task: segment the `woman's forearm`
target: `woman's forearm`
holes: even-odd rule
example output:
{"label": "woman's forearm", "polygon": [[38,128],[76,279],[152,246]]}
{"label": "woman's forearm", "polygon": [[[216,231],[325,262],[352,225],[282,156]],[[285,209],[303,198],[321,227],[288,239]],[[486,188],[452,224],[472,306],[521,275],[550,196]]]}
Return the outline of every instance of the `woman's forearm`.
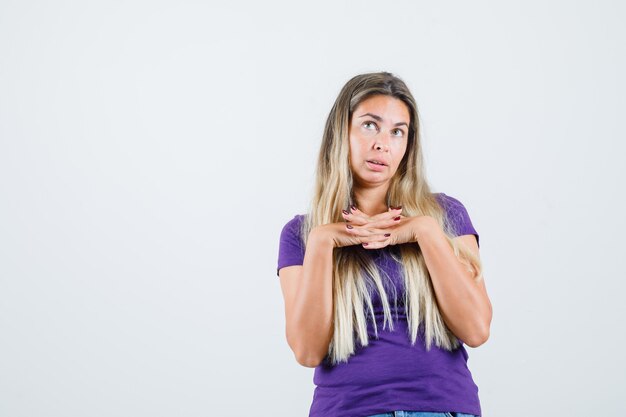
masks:
{"label": "woman's forearm", "polygon": [[[484,282],[476,283],[467,269],[457,258],[438,224],[423,216],[414,220],[416,239],[422,252],[427,267],[429,271],[439,307],[444,320],[450,329],[469,346],[476,347],[484,342],[488,337],[491,318],[491,305],[484,286]],[[454,239],[463,239],[458,237]]]}

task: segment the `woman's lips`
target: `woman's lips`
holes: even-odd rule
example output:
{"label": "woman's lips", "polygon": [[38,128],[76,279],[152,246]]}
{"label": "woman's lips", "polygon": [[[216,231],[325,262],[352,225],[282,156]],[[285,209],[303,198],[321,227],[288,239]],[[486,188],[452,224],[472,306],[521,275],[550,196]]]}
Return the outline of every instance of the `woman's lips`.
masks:
{"label": "woman's lips", "polygon": [[383,171],[386,167],[385,165],[381,165],[368,161],[366,161],[367,166],[371,169],[377,171]]}

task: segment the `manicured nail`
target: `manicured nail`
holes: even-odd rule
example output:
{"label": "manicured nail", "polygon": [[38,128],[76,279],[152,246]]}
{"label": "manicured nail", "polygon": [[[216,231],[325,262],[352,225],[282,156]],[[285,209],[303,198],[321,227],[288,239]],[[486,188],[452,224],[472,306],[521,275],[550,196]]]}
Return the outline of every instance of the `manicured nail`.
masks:
{"label": "manicured nail", "polygon": [[347,210],[343,209],[342,208],[342,213],[346,215],[349,215],[350,214]]}
{"label": "manicured nail", "polygon": [[356,206],[352,205],[351,204],[350,208],[352,211],[356,211],[357,210]]}
{"label": "manicured nail", "polygon": [[365,242],[364,241],[363,246],[368,246],[368,244],[369,243]]}
{"label": "manicured nail", "polygon": [[401,210],[402,208],[402,206],[399,206],[395,207],[391,207],[392,210]]}
{"label": "manicured nail", "polygon": [[385,237],[389,237],[390,235],[390,233],[388,233],[384,234]]}
{"label": "manicured nail", "polygon": [[353,226],[348,224],[345,226],[349,229],[353,229]]}
{"label": "manicured nail", "polygon": [[393,220],[397,221],[401,219],[401,218],[402,217],[398,216],[393,219]]}

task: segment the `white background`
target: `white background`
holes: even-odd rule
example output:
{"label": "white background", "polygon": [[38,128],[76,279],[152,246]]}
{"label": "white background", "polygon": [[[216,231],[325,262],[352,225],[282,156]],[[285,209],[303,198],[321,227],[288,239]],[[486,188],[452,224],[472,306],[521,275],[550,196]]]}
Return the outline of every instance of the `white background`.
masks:
{"label": "white background", "polygon": [[310,2],[102,1],[0,1],[0,416],[305,416],[313,394],[313,369],[298,366],[285,340],[283,302],[276,270],[279,230],[296,214],[306,211],[324,121],[342,85],[355,74],[385,70],[403,78],[416,97],[422,119],[428,178],[433,188],[463,201],[480,236],[485,280],[494,309],[490,340],[477,349],[467,348],[485,416],[566,415],[616,415],[622,412],[626,379],[623,320],[625,205],[625,6],[619,1],[344,1]]}

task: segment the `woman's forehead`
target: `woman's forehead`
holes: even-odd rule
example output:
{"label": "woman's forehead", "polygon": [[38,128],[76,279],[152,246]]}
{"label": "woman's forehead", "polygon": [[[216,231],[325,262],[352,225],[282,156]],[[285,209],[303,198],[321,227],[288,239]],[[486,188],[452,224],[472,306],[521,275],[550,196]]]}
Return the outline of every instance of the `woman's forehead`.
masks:
{"label": "woman's forehead", "polygon": [[408,124],[410,121],[410,112],[408,106],[402,100],[389,96],[374,96],[364,100],[358,104],[351,116],[351,119],[359,119],[368,116],[380,121],[388,121],[392,123],[400,123],[404,122]]}

